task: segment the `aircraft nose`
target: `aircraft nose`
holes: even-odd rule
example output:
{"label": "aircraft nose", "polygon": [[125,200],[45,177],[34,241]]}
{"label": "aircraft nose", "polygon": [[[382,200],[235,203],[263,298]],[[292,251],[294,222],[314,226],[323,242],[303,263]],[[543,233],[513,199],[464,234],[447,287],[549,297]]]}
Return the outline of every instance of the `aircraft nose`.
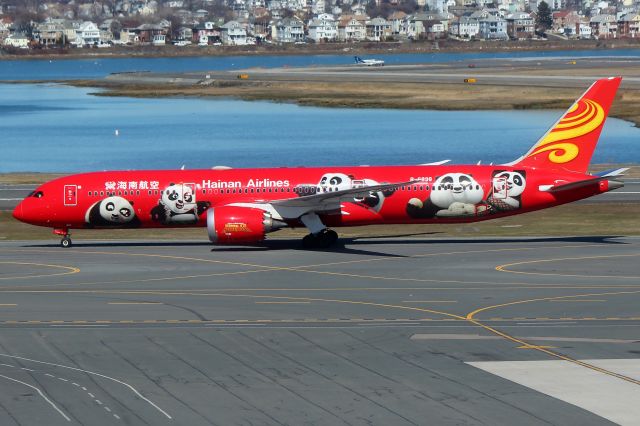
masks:
{"label": "aircraft nose", "polygon": [[31,199],[27,198],[21,202],[14,210],[12,214],[14,218],[22,222],[32,224],[37,224],[41,221],[42,217],[39,206],[34,205]]}
{"label": "aircraft nose", "polygon": [[14,209],[12,214],[14,218],[20,221],[24,221],[23,204],[23,202],[20,202],[16,208]]}

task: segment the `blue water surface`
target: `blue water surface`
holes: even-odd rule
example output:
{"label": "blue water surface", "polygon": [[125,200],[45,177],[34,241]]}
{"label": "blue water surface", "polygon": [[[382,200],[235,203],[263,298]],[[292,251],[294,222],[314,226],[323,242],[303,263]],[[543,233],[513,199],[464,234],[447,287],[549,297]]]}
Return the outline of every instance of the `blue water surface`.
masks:
{"label": "blue water surface", "polygon": [[[0,80],[47,80],[70,79],[99,78],[115,72],[145,71],[160,72],[179,72],[240,69],[256,67],[308,66],[319,65],[337,65],[352,64],[354,55],[348,53],[343,54],[321,55],[271,56],[250,55],[244,56],[213,56],[158,58],[103,58],[36,60],[20,60],[0,61]],[[457,61],[467,61],[496,58],[505,59],[540,58],[540,59],[564,57],[571,58],[598,57],[640,57],[640,49],[602,49],[600,50],[553,51],[493,52],[428,53],[388,54],[374,54],[375,58],[384,59],[387,64],[416,63],[439,63]]]}
{"label": "blue water surface", "polygon": [[[439,111],[300,107],[292,104],[202,99],[137,99],[93,96],[88,94],[96,89],[77,88],[51,84],[2,84],[0,88],[0,172],[32,171],[51,172],[74,172],[111,169],[190,168],[208,168],[218,165],[241,167],[416,164],[451,159],[455,163],[504,163],[519,157],[557,120],[562,111]],[[594,157],[594,162],[640,162],[640,130],[623,120],[608,119]]]}

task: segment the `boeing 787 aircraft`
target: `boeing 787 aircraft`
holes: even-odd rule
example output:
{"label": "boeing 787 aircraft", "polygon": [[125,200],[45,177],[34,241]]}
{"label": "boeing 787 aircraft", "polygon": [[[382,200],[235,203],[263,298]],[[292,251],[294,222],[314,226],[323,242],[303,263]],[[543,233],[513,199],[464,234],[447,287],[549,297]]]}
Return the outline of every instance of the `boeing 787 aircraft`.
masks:
{"label": "boeing 787 aircraft", "polygon": [[332,228],[346,226],[420,223],[427,224],[473,222],[534,211],[586,198],[622,187],[622,183],[613,179],[626,169],[622,169],[591,175],[587,169],[622,77],[612,77],[596,81],[534,145],[527,153],[506,165],[454,165],[435,163],[429,165],[201,170],[170,170],[110,171],[70,175],[42,184],[16,207],[13,216],[26,223],[53,228],[54,233],[62,236],[61,246],[71,247],[70,230],[74,229],[151,228],[206,227],[210,241],[217,244],[243,244],[261,242],[267,234],[288,227],[306,227],[310,232],[303,240],[303,246],[326,248],[335,243],[339,236]]}

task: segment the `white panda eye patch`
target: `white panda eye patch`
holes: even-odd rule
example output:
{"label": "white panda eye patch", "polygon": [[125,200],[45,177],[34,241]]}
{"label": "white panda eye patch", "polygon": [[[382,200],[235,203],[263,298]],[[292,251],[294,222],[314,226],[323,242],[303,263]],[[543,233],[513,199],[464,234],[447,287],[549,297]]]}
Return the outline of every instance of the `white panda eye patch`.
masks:
{"label": "white panda eye patch", "polygon": [[129,209],[125,208],[121,208],[119,212],[120,212],[121,215],[125,217],[129,217],[131,213]]}
{"label": "white panda eye patch", "polygon": [[342,181],[343,180],[339,177],[334,177],[330,180],[330,184],[333,185],[337,185],[341,183]]}
{"label": "white panda eye patch", "polygon": [[105,209],[108,211],[114,211],[115,209],[115,204],[113,202],[109,202],[105,205]]}
{"label": "white panda eye patch", "polygon": [[188,193],[187,193],[185,194],[184,195],[184,201],[187,202],[191,202],[193,197],[192,198],[192,194]]}
{"label": "white panda eye patch", "polygon": [[325,185],[324,184],[326,183],[327,179],[326,175],[325,178],[324,176],[321,180],[321,184]]}
{"label": "white panda eye patch", "polygon": [[179,198],[177,192],[175,191],[168,192],[168,196],[169,200],[174,201],[178,199]]}
{"label": "white panda eye patch", "polygon": [[513,182],[518,185],[522,185],[522,179],[521,177],[516,175],[517,176],[514,176]]}

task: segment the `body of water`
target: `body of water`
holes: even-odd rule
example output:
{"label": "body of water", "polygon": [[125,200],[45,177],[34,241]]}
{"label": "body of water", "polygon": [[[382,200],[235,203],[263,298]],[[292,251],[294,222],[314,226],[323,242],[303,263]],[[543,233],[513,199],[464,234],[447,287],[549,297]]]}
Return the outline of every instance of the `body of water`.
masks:
{"label": "body of water", "polygon": [[[181,99],[141,99],[97,97],[88,94],[96,89],[76,88],[50,84],[26,85],[0,85],[0,172],[34,171],[47,172],[76,172],[111,169],[208,168],[218,165],[242,167],[346,165],[389,165],[416,164],[450,159],[455,163],[504,163],[519,157],[557,120],[562,111],[443,111],[317,108],[275,103],[231,100]],[[621,120],[608,119],[593,162],[637,162],[640,157],[640,130]]]}
{"label": "body of water", "polygon": [[[344,65],[353,63],[353,54],[346,53],[338,55],[254,56],[220,56],[153,58],[62,59],[44,60],[18,60],[0,61],[0,80],[43,80],[100,78],[115,72],[140,71],[165,72],[179,72],[240,69],[255,67],[307,66],[320,65]],[[612,49],[606,50],[501,52],[423,53],[399,54],[376,54],[371,56],[385,60],[387,64],[418,63],[437,63],[497,58],[506,59],[540,58],[538,59],[565,57],[570,58],[601,57],[640,57],[640,49]]]}

